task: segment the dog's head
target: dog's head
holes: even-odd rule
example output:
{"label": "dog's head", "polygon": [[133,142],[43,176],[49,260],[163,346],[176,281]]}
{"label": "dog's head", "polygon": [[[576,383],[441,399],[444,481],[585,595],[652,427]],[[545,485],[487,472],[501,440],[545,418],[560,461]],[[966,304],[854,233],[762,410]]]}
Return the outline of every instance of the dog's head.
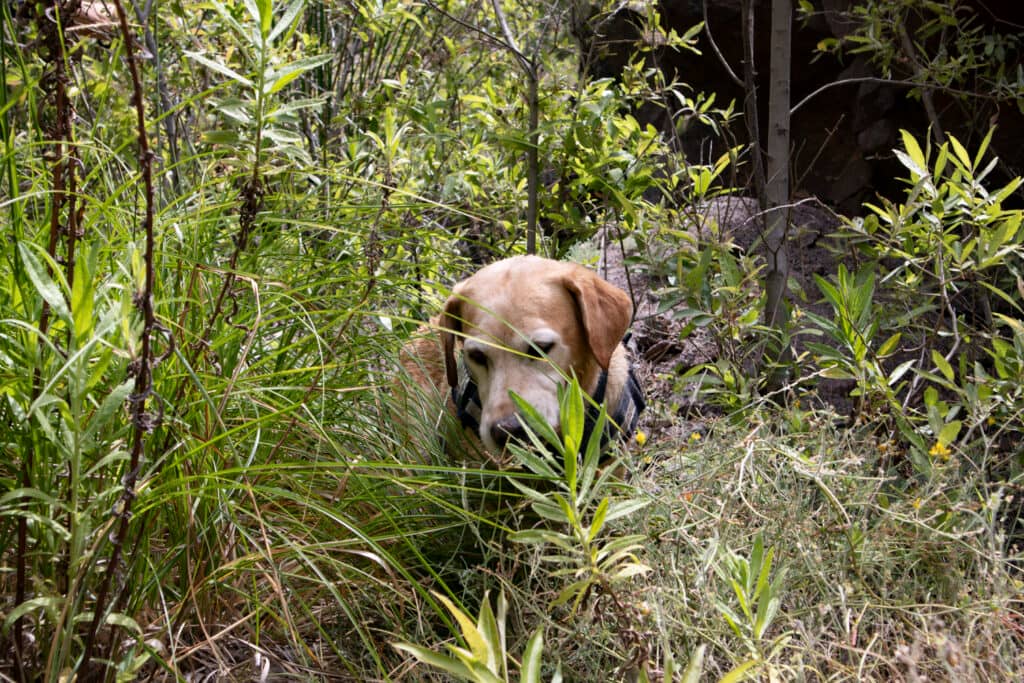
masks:
{"label": "dog's head", "polygon": [[447,378],[451,387],[458,387],[460,346],[464,366],[476,385],[481,405],[479,436],[489,451],[501,453],[510,437],[522,437],[523,429],[509,392],[514,392],[533,406],[552,427],[559,429],[558,387],[568,376],[575,375],[584,389],[592,392],[603,370],[607,370],[631,321],[632,305],[628,295],[584,267],[531,256],[509,258],[486,267],[454,287],[440,320]]}

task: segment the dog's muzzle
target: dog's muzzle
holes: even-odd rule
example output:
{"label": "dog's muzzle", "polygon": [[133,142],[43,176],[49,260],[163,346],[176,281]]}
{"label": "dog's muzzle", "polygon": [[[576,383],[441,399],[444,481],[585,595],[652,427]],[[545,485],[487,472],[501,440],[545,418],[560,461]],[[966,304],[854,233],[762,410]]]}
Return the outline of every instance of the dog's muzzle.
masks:
{"label": "dog's muzzle", "polygon": [[[617,406],[610,410],[601,439],[601,449],[606,448],[613,436],[629,439],[635,432],[639,418],[646,405],[643,391],[636,376],[632,363],[630,363],[625,384]],[[457,411],[458,418],[463,427],[479,433],[482,405],[477,387],[463,360],[458,363],[458,387],[452,387],[452,399]],[[598,384],[592,396],[593,403],[587,402],[582,444],[588,444],[600,413],[598,407],[605,402],[608,377],[607,371],[602,371]]]}

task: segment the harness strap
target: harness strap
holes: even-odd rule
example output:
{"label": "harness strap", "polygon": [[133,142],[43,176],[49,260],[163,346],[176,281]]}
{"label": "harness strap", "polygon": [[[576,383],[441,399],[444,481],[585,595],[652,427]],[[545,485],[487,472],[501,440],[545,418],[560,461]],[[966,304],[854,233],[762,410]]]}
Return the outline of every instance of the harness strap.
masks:
{"label": "harness strap", "polygon": [[463,427],[471,429],[475,432],[479,431],[482,406],[477,387],[463,361],[458,362],[458,385],[451,388],[453,402],[456,408],[458,417]]}

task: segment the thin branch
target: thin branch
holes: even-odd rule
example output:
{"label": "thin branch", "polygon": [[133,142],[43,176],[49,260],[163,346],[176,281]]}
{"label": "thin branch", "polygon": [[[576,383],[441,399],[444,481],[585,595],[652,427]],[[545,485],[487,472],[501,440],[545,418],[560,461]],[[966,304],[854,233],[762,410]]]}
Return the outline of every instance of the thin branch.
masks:
{"label": "thin branch", "polygon": [[530,254],[536,254],[536,228],[538,219],[539,169],[538,147],[539,143],[539,110],[538,73],[536,60],[528,57],[520,50],[509,27],[499,0],[492,0],[492,5],[505,39],[497,37],[483,29],[455,17],[429,0],[426,0],[426,5],[452,21],[480,35],[513,53],[527,78],[527,98],[529,122],[529,142],[527,146],[527,188],[528,194],[526,235],[527,239],[526,251]]}
{"label": "thin branch", "polygon": [[[933,89],[927,86],[922,86],[921,91],[922,101],[931,126],[932,135],[937,145],[941,145],[945,137],[937,111],[934,104]],[[907,57],[913,65],[919,75],[925,70],[919,65],[917,51],[905,27],[900,26],[898,31],[901,45]]]}
{"label": "thin branch", "polygon": [[519,48],[511,32],[502,8],[500,0],[492,0],[492,6],[494,10],[503,34],[505,38],[505,42],[509,50],[513,52],[519,61],[525,72],[531,72],[535,69],[534,65]]}
{"label": "thin branch", "polygon": [[517,48],[513,45],[508,44],[505,40],[493,34],[482,28],[453,15],[451,13],[439,6],[431,0],[425,0],[424,4],[431,9],[449,20],[470,31],[478,34],[488,41],[495,45],[509,50],[518,52]]}
{"label": "thin branch", "polygon": [[132,81],[134,105],[137,119],[140,171],[144,183],[145,214],[143,226],[146,238],[145,253],[145,280],[142,292],[136,294],[135,305],[141,309],[143,316],[140,355],[133,361],[135,380],[131,400],[132,428],[132,444],[129,464],[123,479],[123,488],[117,513],[119,520],[117,531],[113,537],[110,559],[102,582],[97,592],[92,621],[86,636],[80,670],[83,681],[102,680],[105,676],[105,665],[91,663],[97,634],[104,615],[106,600],[114,577],[117,573],[131,517],[131,510],[135,495],[135,486],[141,464],[144,434],[153,428],[154,420],[146,410],[147,399],[152,395],[152,362],[151,337],[156,325],[153,308],[154,262],[154,200],[151,153],[146,130],[144,95],[135,54],[135,44],[121,0],[112,0],[117,12],[128,66]]}
{"label": "thin branch", "polygon": [[527,171],[528,193],[527,220],[527,241],[526,250],[528,254],[536,254],[536,228],[538,215],[539,169],[538,149],[539,141],[539,103],[537,66],[534,60],[526,57],[519,48],[510,30],[499,0],[492,0],[492,4],[509,49],[517,58],[528,80],[527,94],[529,121],[529,142],[527,150]]}
{"label": "thin branch", "polygon": [[720,50],[713,36],[708,16],[707,7],[707,0],[703,0],[702,5],[702,9],[704,24],[704,30],[712,49],[719,61],[721,65],[735,84],[742,88],[744,87],[744,82],[740,77],[735,74],[730,65]]}
{"label": "thin branch", "polygon": [[[919,82],[900,79],[890,79],[882,77],[867,76],[863,77],[854,77],[826,83],[806,96],[790,109],[791,116],[811,100],[826,91],[836,87],[861,83],[873,83],[910,88],[928,88],[929,86]],[[945,93],[960,96],[968,96],[980,99],[996,101],[1000,100],[997,96],[945,87],[932,87],[931,90],[940,90]]]}

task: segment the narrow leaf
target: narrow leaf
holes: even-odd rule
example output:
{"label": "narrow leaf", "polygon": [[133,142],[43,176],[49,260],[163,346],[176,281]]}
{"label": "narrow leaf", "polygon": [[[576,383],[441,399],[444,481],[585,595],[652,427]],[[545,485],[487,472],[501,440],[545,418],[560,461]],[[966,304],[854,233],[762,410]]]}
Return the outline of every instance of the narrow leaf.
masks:
{"label": "narrow leaf", "polygon": [[932,352],[932,359],[936,366],[946,379],[951,382],[954,380],[954,372],[951,365],[938,351],[933,349]]}
{"label": "narrow leaf", "polygon": [[541,670],[543,647],[543,633],[541,628],[538,628],[531,637],[528,642],[525,649],[522,660],[520,681],[523,683],[540,683],[541,679]]}
{"label": "narrow leaf", "polygon": [[70,322],[70,313],[66,302],[60,288],[49,275],[36,254],[23,243],[19,241],[18,246],[19,254],[24,265],[26,273],[39,294],[49,305],[54,312],[64,321]]}
{"label": "narrow leaf", "polygon": [[295,0],[285,11],[280,19],[271,31],[268,37],[268,42],[273,43],[281,33],[290,28],[301,11],[303,7],[305,0]]}
{"label": "narrow leaf", "polygon": [[90,258],[83,254],[76,259],[74,269],[74,278],[71,295],[71,307],[76,345],[81,346],[83,342],[91,336],[93,330],[94,306],[94,284],[90,262]]}
{"label": "narrow leaf", "polygon": [[397,650],[411,654],[419,661],[459,677],[464,680],[473,680],[473,673],[467,666],[457,659],[438,654],[426,648],[406,643],[395,643],[391,645]]}
{"label": "narrow leaf", "polygon": [[603,527],[609,507],[609,500],[606,496],[600,502],[594,514],[587,537],[588,542],[592,542],[598,535]]}
{"label": "narrow leaf", "polygon": [[690,660],[682,677],[682,683],[700,683],[703,670],[703,664],[706,647],[706,645],[701,644],[691,656]]}
{"label": "narrow leaf", "polygon": [[902,141],[907,154],[909,158],[917,168],[911,170],[917,170],[920,175],[925,175],[927,166],[924,155],[918,143],[913,135],[906,130],[901,130]]}
{"label": "narrow leaf", "polygon": [[480,661],[485,661],[487,647],[486,642],[474,623],[470,617],[445,596],[439,593],[432,591],[436,598],[444,604],[458,623],[462,632],[463,639],[469,647],[475,657]]}
{"label": "narrow leaf", "polygon": [[196,52],[190,51],[185,51],[186,55],[206,67],[215,72],[227,77],[240,84],[249,88],[253,88],[253,82],[225,65]]}

